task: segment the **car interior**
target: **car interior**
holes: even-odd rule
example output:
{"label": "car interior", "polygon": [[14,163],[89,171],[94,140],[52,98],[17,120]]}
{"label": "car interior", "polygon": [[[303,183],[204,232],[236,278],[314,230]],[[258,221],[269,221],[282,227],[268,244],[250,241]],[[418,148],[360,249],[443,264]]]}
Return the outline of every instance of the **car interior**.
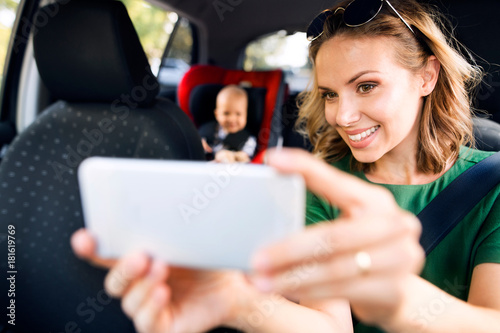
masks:
{"label": "car interior", "polygon": [[[0,243],[7,248],[7,225],[14,225],[16,232],[15,326],[8,323],[8,309],[3,305],[0,333],[61,332],[135,332],[133,325],[122,312],[119,302],[106,295],[103,288],[104,270],[93,267],[75,257],[69,243],[70,234],[84,226],[76,169],[86,157],[99,156],[201,161],[205,158],[197,128],[214,118],[213,111],[217,92],[226,84],[238,84],[244,87],[249,97],[247,129],[258,138],[258,149],[251,163],[262,164],[267,148],[279,146],[311,149],[310,144],[294,128],[297,112],[297,95],[309,86],[311,66],[307,58],[307,43],[305,32],[309,22],[321,11],[335,4],[335,0],[289,0],[182,0],[8,0],[4,8],[0,3],[0,26],[6,33],[1,41],[5,56],[0,93]],[[500,46],[496,41],[500,26],[496,16],[500,3],[492,0],[426,0],[441,9],[449,18],[449,27],[487,74],[475,97],[478,112],[474,122],[476,145],[483,150],[500,151]],[[1,291],[9,290],[7,261],[1,260],[0,267],[2,272]],[[213,332],[232,331],[221,327]],[[155,27],[168,36],[156,34]],[[148,44],[156,46],[151,52]]]}

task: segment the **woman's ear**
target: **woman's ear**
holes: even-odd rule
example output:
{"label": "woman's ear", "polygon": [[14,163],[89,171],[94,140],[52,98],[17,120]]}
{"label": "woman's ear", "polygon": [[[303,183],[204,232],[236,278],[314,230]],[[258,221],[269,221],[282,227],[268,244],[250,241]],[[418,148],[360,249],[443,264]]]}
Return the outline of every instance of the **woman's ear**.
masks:
{"label": "woman's ear", "polygon": [[441,65],[437,58],[434,56],[430,56],[427,61],[427,63],[423,69],[422,74],[423,81],[422,79],[421,93],[423,97],[431,94],[434,89],[438,79]]}

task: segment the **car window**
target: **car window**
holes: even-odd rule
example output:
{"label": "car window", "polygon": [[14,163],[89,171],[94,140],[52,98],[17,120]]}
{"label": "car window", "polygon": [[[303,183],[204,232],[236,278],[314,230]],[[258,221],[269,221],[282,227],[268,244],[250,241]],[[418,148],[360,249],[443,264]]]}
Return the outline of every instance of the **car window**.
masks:
{"label": "car window", "polygon": [[143,0],[121,0],[126,7],[141,42],[154,74],[157,75],[165,48],[177,22],[178,18],[177,14],[163,9]]}
{"label": "car window", "polygon": [[188,20],[184,18],[179,18],[175,26],[171,36],[171,39],[163,57],[158,76],[158,79],[162,87],[176,87],[186,71],[188,70],[193,62],[193,31]]}
{"label": "car window", "polygon": [[178,83],[184,74],[189,68],[192,62],[193,38],[193,32],[190,24],[188,20],[179,16],[174,12],[165,10],[143,0],[122,0],[126,7],[148,58],[153,72],[157,76],[162,87],[176,87]]}
{"label": "car window", "polygon": [[19,0],[2,0],[0,3],[0,76],[0,92],[1,92],[4,74],[4,70],[8,47],[14,22],[15,21],[17,8],[19,4]]}
{"label": "car window", "polygon": [[291,93],[303,91],[307,87],[311,74],[311,65],[308,56],[308,42],[305,33],[299,32],[292,35],[287,35],[285,31],[278,31],[280,32],[265,36],[249,44],[246,49],[244,59],[243,68],[248,71],[263,70],[267,70],[279,68],[283,70],[285,74],[285,79],[289,86]]}

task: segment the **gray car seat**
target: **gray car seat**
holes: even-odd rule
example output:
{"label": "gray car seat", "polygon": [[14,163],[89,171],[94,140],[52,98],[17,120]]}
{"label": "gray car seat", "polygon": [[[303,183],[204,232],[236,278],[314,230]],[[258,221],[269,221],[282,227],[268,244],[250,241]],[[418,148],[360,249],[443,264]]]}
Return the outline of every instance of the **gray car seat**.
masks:
{"label": "gray car seat", "polygon": [[8,224],[15,228],[15,265],[8,269],[6,260],[0,260],[1,270],[2,310],[7,312],[5,301],[9,283],[4,275],[8,271],[15,271],[15,327],[6,323],[10,318],[3,313],[0,324],[20,332],[135,332],[132,323],[124,316],[118,301],[110,299],[103,290],[104,271],[76,258],[71,250],[69,241],[72,233],[83,226],[79,189],[76,176],[78,166],[83,159],[94,155],[137,158],[203,160],[204,154],[199,136],[192,122],[174,103],[157,97],[159,85],[151,70],[134,28],[122,3],[117,1],[87,1],[74,0],[49,5],[40,9],[38,14],[40,21],[47,19],[34,33],[34,50],[39,73],[55,101],[39,116],[35,122],[15,139],[0,166],[0,244],[4,245],[5,256]]}

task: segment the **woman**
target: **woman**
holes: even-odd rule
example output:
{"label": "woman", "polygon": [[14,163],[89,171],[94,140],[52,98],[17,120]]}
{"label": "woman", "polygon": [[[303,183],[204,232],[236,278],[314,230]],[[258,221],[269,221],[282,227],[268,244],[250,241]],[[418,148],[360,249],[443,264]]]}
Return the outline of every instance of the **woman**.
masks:
{"label": "woman", "polygon": [[[450,46],[433,19],[435,14],[412,1],[356,1],[343,3],[319,17],[309,30],[311,38],[310,55],[315,65],[315,88],[304,95],[300,116],[317,154],[337,167],[370,182],[381,184],[391,191],[402,208],[416,215],[458,175],[490,154],[462,147],[472,138],[472,114],[469,93],[479,82],[482,73]],[[357,308],[356,302],[351,299],[352,308],[364,321],[377,323],[388,331],[405,332],[487,332],[500,323],[500,311],[498,278],[500,274],[500,207],[497,200],[500,189],[497,185],[440,243],[428,256],[421,277],[409,275],[399,281],[402,302],[383,321]],[[334,279],[325,274],[318,274],[312,282],[305,283],[290,295],[309,298],[319,294],[337,297],[339,292],[332,287]],[[339,216],[338,210],[317,196],[311,196],[308,208],[308,219],[310,223],[332,220]],[[280,274],[279,263],[290,261],[284,253],[267,260],[277,261],[269,271],[274,272],[268,282],[277,290],[284,288],[273,279]],[[382,264],[388,258],[376,257],[376,251],[364,250],[371,256],[372,262]],[[374,331],[360,325],[355,332]],[[297,259],[292,265],[300,264]]]}
{"label": "woman", "polygon": [[422,249],[418,246],[419,224],[414,216],[455,177],[490,154],[462,147],[471,137],[471,112],[467,89],[475,87],[481,74],[448,44],[436,21],[435,14],[412,0],[404,1],[355,0],[347,1],[319,15],[308,31],[311,38],[310,54],[314,67],[314,87],[303,96],[300,117],[318,156],[354,177],[339,171],[303,152],[293,151],[276,152],[270,156],[270,164],[282,171],[302,173],[313,195],[309,195],[307,219],[309,223],[335,220],[335,223],[319,223],[302,233],[258,253],[253,260],[255,271],[249,282],[238,272],[204,272],[167,267],[137,254],[114,263],[95,258],[93,242],[84,231],[75,234],[72,241],[76,253],[97,263],[113,267],[106,281],[107,292],[123,298],[123,308],[141,331],[162,332],[195,332],[222,324],[248,331],[273,332],[353,332],[350,310],[364,323],[354,326],[355,332],[377,332],[364,324],[377,326],[388,332],[490,332],[493,327],[500,327],[500,288],[496,282],[500,277],[500,235],[498,219],[500,208],[496,201],[500,188],[495,188],[429,255],[421,277]]}

